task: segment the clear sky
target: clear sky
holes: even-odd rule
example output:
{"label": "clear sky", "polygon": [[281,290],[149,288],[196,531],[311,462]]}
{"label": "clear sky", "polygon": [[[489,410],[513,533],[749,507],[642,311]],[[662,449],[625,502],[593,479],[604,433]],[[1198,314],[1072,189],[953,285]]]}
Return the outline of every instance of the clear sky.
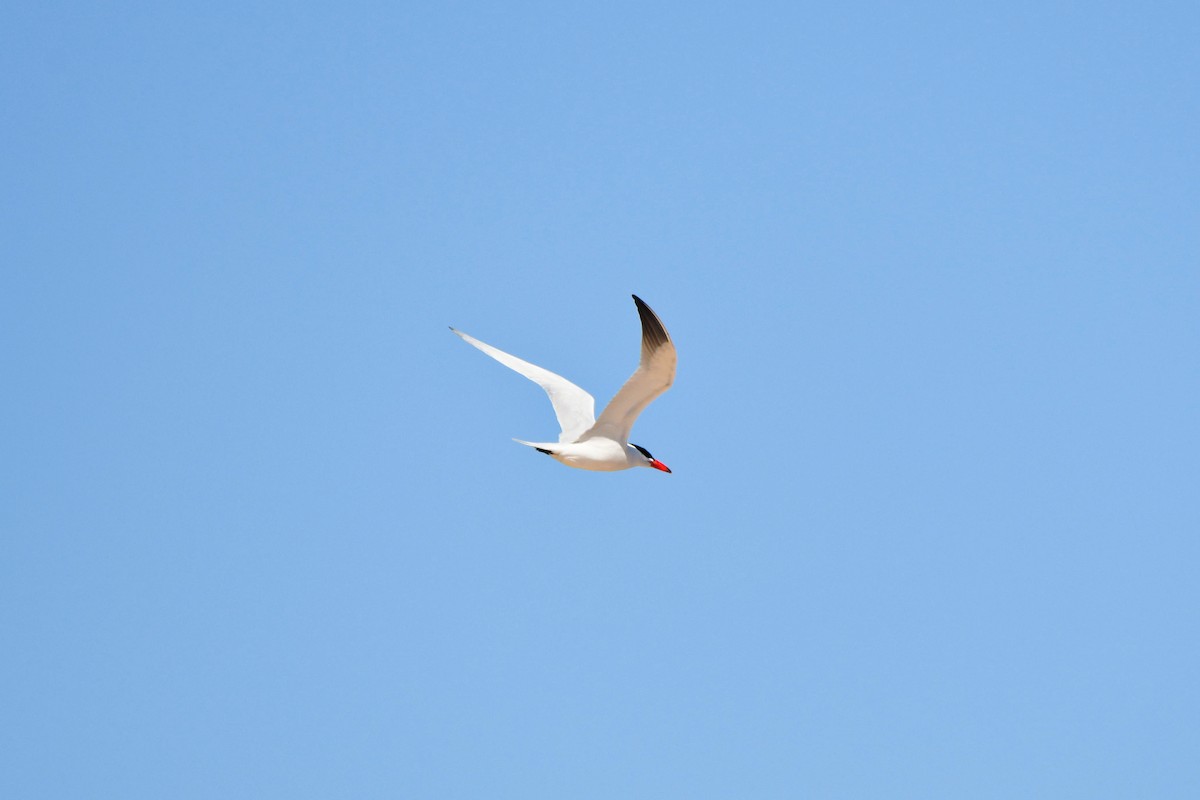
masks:
{"label": "clear sky", "polygon": [[[1193,3],[216,3],[13,4],[0,23],[0,358],[4,428],[0,482],[0,796],[12,798],[1200,798],[1200,7]],[[639,330],[633,292],[659,313],[680,351],[677,384],[641,417],[632,437],[675,471],[573,471],[510,441],[558,434],[541,390],[455,338],[449,324],[572,379],[605,403],[636,365]]]}

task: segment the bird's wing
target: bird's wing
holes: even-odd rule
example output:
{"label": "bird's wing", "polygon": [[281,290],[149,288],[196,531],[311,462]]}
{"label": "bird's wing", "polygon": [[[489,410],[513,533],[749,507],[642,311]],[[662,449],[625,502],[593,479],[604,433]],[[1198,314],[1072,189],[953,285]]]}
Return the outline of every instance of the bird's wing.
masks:
{"label": "bird's wing", "polygon": [[499,350],[451,327],[452,331],[468,343],[542,387],[549,396],[561,429],[559,442],[574,442],[594,424],[594,399],[589,393],[559,375]]}
{"label": "bird's wing", "polygon": [[657,316],[641,299],[634,295],[642,326],[642,346],[639,366],[602,412],[595,425],[583,435],[581,440],[601,436],[627,443],[631,429],[639,414],[656,398],[668,389],[674,381],[677,358],[675,348],[666,330]]}

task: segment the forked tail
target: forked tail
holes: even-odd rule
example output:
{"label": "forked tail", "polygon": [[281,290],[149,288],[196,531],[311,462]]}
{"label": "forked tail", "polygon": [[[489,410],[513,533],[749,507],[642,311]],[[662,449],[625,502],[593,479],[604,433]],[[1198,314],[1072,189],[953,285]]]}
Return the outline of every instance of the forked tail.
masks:
{"label": "forked tail", "polygon": [[554,455],[558,449],[558,443],[535,443],[517,439],[514,438],[513,441],[526,446],[532,447],[542,453],[549,455]]}

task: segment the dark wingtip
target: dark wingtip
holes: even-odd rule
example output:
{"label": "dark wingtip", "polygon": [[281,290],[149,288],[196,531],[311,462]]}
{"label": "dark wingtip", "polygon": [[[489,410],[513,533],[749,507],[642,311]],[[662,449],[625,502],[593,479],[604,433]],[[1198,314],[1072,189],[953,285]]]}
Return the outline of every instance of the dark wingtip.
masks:
{"label": "dark wingtip", "polygon": [[643,333],[643,348],[648,352],[652,352],[662,345],[670,342],[670,338],[660,320],[650,307],[636,295],[632,295],[636,305],[642,325]]}

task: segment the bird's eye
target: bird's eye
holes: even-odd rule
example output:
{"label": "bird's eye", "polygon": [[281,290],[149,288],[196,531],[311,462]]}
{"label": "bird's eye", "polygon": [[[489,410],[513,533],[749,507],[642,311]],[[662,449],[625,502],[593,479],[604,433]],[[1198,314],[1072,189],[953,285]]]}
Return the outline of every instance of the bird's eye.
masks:
{"label": "bird's eye", "polygon": [[631,443],[640,453],[650,460],[654,460],[652,456],[647,449],[639,445],[633,444]]}

